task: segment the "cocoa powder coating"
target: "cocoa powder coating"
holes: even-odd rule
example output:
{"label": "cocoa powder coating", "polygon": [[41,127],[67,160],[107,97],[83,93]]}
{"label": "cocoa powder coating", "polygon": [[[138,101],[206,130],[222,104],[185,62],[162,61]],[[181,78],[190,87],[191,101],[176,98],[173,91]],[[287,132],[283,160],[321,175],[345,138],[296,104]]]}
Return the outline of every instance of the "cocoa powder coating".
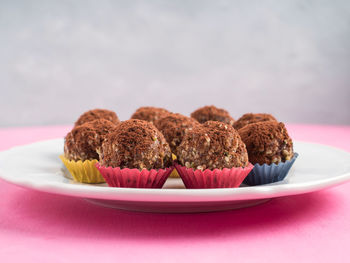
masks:
{"label": "cocoa powder coating", "polygon": [[87,122],[93,121],[99,119],[104,119],[110,121],[115,124],[117,124],[120,122],[118,117],[115,112],[109,110],[103,109],[92,109],[94,110],[90,110],[82,114],[75,123],[75,126],[81,125]]}
{"label": "cocoa powder coating", "polygon": [[242,141],[238,133],[231,125],[215,121],[208,121],[202,125],[196,126],[184,136],[182,143],[178,146],[178,160],[180,164],[188,168],[201,169],[199,170],[219,168],[218,169],[237,167],[244,167],[248,165],[248,156],[245,145]]}
{"label": "cocoa powder coating", "polygon": [[172,152],[177,156],[177,148],[182,141],[184,136],[191,130],[196,126],[201,125],[195,119],[176,113],[176,114],[170,112],[167,116],[153,122],[160,132],[161,131],[164,136],[170,147]]}
{"label": "cocoa powder coating", "polygon": [[136,111],[131,117],[131,119],[135,119],[144,120],[153,123],[157,120],[164,117],[168,114],[171,113],[165,109],[161,108],[151,107],[140,107],[140,108],[136,110]]}
{"label": "cocoa powder coating", "polygon": [[141,120],[131,119],[120,123],[115,130],[115,131],[107,135],[102,145],[99,157],[100,163],[103,166],[107,166],[124,168],[151,169],[159,169],[168,167],[172,164],[170,147],[163,136],[152,123]]}
{"label": "cocoa powder coating", "polygon": [[249,124],[254,123],[268,121],[275,121],[277,122],[276,118],[271,115],[272,114],[260,113],[247,113],[243,115],[238,119],[238,120],[234,122],[233,127],[237,130],[238,130]]}
{"label": "cocoa powder coating", "polygon": [[213,106],[205,106],[201,108],[198,109],[192,113],[191,112],[191,117],[195,119],[199,122],[201,123],[205,123],[207,121],[217,121],[225,123],[233,126],[234,120],[230,115],[229,112],[223,109],[218,108],[212,105]]}
{"label": "cocoa powder coating", "polygon": [[293,143],[291,139],[288,134],[287,130],[282,122],[279,123],[275,121],[267,121],[265,122],[260,122],[249,124],[242,128],[238,130],[239,133],[243,141],[246,145],[250,162],[254,164],[258,163],[261,165],[265,163],[268,164],[283,162],[291,159],[294,155],[293,150]]}
{"label": "cocoa powder coating", "polygon": [[99,119],[93,121],[84,123],[83,125],[76,126],[65,136],[64,151],[65,157],[70,160],[78,161],[79,160],[90,160],[99,158],[98,153],[100,147],[106,135],[117,127],[115,124],[107,120],[103,119]]}

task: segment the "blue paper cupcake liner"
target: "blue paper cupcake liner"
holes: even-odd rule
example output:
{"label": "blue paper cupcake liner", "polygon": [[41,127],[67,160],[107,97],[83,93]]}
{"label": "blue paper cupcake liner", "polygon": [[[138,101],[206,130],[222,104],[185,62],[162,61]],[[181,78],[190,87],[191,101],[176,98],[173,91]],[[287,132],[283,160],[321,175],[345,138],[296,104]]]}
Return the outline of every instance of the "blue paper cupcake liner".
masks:
{"label": "blue paper cupcake liner", "polygon": [[243,183],[252,186],[267,184],[276,182],[281,181],[285,178],[293,164],[298,156],[298,153],[294,153],[294,155],[292,159],[285,162],[281,162],[278,164],[270,164],[272,165],[265,164],[261,165],[259,164],[255,164],[253,169],[252,170],[245,179]]}

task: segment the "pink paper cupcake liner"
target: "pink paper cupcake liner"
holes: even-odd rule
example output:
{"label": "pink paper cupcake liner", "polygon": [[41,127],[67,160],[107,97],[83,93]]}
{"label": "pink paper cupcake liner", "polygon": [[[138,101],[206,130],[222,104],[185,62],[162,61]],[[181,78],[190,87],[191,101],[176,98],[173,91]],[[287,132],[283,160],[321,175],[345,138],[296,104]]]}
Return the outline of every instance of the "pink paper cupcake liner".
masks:
{"label": "pink paper cupcake liner", "polygon": [[157,170],[153,169],[151,170],[143,169],[143,170],[124,168],[122,169],[118,167],[115,168],[111,167],[105,167],[97,163],[96,167],[99,171],[110,187],[116,187],[139,188],[161,188],[175,167],[171,167]]}
{"label": "pink paper cupcake liner", "polygon": [[237,168],[235,167],[230,169],[226,168],[222,169],[223,170],[217,169],[211,170],[207,169],[203,171],[199,170],[195,170],[192,168],[187,168],[178,164],[175,164],[175,167],[179,174],[186,188],[198,189],[203,188],[235,188],[240,186],[240,185],[253,168],[254,166],[249,163],[248,167],[242,168],[241,167]]}

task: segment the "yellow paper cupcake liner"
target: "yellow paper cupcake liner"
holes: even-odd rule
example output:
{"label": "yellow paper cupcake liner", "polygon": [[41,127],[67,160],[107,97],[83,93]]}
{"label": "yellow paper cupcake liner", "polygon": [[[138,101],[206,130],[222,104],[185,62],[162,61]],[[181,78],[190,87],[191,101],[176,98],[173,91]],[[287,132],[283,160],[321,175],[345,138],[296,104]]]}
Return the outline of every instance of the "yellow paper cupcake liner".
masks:
{"label": "yellow paper cupcake liner", "polygon": [[[175,168],[170,175],[169,177],[174,178],[180,178],[180,176]],[[176,155],[172,153],[172,159],[174,162],[177,158]]]}
{"label": "yellow paper cupcake liner", "polygon": [[169,177],[174,178],[180,178],[180,177],[176,169],[174,169],[170,175]]}
{"label": "yellow paper cupcake liner", "polygon": [[95,166],[95,165],[98,161],[99,160],[71,161],[69,160],[62,155],[59,155],[60,158],[72,176],[74,180],[75,181],[83,183],[89,183],[93,184],[100,183],[105,183],[105,181]]}

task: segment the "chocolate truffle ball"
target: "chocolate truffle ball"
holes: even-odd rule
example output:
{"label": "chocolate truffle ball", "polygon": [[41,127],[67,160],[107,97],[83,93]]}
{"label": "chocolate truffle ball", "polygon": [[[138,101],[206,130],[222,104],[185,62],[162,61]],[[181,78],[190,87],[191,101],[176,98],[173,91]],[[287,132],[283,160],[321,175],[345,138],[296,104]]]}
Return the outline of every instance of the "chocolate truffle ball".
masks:
{"label": "chocolate truffle ball", "polygon": [[189,131],[178,148],[178,160],[180,164],[185,166],[188,168],[201,169],[199,170],[219,168],[218,169],[237,167],[244,167],[248,165],[248,156],[245,145],[242,141],[238,133],[231,125],[220,122],[212,121],[208,121],[202,125],[194,127],[193,130]]}
{"label": "chocolate truffle ball", "polygon": [[233,127],[237,130],[238,130],[249,124],[254,123],[268,121],[275,121],[277,122],[276,118],[271,115],[272,114],[260,113],[255,113],[257,114],[251,113],[247,113],[243,115],[233,124]]}
{"label": "chocolate truffle ball", "polygon": [[170,113],[166,116],[154,122],[155,125],[162,133],[169,144],[172,152],[177,156],[177,148],[180,144],[182,142],[183,138],[187,132],[191,130],[196,126],[200,125],[195,119],[176,113],[177,114]]}
{"label": "chocolate truffle ball", "polygon": [[99,119],[104,119],[109,121],[115,124],[117,124],[120,122],[118,117],[115,112],[109,110],[103,109],[93,109],[82,114],[79,118],[75,123],[75,126],[81,125],[87,122],[93,121]]}
{"label": "chocolate truffle ball", "polygon": [[261,122],[249,124],[239,130],[238,131],[243,141],[246,145],[250,162],[254,164],[258,163],[261,165],[265,163],[268,164],[283,162],[291,159],[294,155],[293,150],[293,144],[291,139],[289,136],[284,124],[281,122],[279,123],[275,121],[268,121],[264,122]]}
{"label": "chocolate truffle ball", "polygon": [[136,110],[136,111],[131,117],[131,119],[135,119],[144,120],[153,123],[157,120],[165,116],[170,113],[170,112],[165,109],[161,108],[151,107],[140,107],[140,108]]}
{"label": "chocolate truffle ball", "polygon": [[225,123],[233,126],[234,120],[226,110],[218,108],[214,106],[205,106],[203,107],[198,109],[192,113],[191,112],[191,117],[195,119],[199,122],[201,123],[205,123],[207,121],[217,121]]}
{"label": "chocolate truffle ball", "polygon": [[124,168],[151,169],[157,169],[169,167],[171,164],[171,153],[170,148],[163,135],[156,128],[152,123],[145,121],[132,119],[120,123],[114,132],[107,135],[102,145],[100,155],[100,164],[103,166],[107,166]]}
{"label": "chocolate truffle ball", "polygon": [[99,119],[93,121],[84,123],[83,125],[76,126],[65,136],[64,151],[65,157],[70,160],[78,161],[79,160],[90,160],[99,158],[98,153],[100,147],[106,135],[117,127],[115,124],[107,120],[103,119]]}

